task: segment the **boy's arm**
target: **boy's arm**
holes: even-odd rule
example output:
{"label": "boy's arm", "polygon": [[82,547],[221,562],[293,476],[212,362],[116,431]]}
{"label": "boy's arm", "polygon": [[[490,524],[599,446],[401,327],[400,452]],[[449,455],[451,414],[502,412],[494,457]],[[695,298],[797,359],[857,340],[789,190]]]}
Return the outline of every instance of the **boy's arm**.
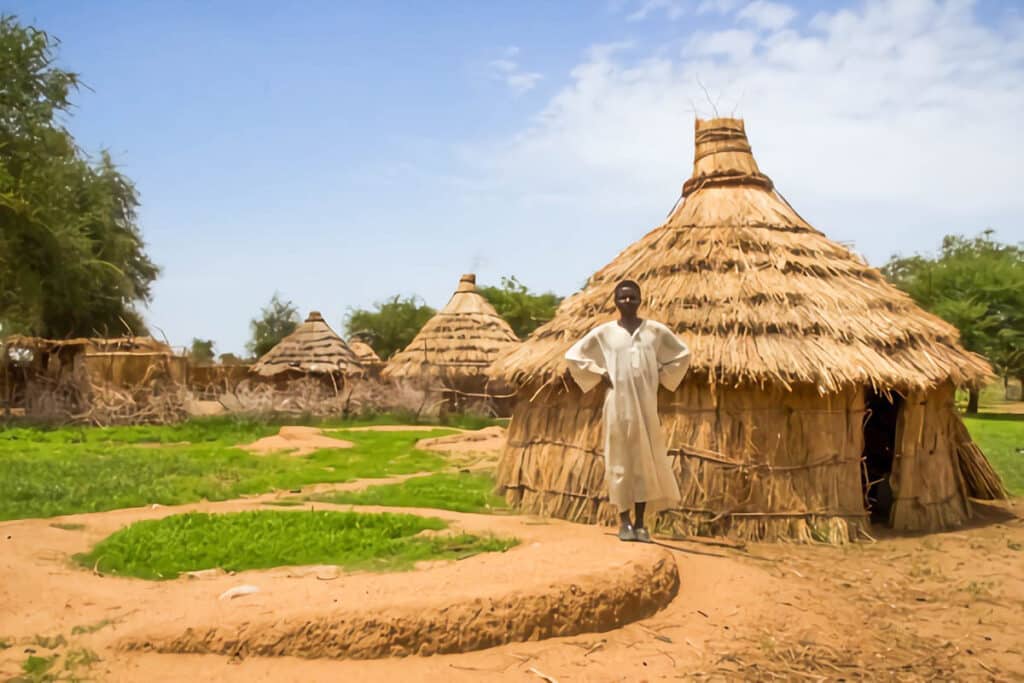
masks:
{"label": "boy's arm", "polygon": [[686,373],[690,363],[691,355],[687,345],[673,333],[670,329],[663,325],[658,326],[659,331],[657,343],[657,358],[659,370],[659,381],[668,391],[673,391],[678,387]]}
{"label": "boy's arm", "polygon": [[595,329],[590,332],[570,348],[565,355],[570,375],[584,393],[589,391],[604,381],[611,387],[603,353]]}

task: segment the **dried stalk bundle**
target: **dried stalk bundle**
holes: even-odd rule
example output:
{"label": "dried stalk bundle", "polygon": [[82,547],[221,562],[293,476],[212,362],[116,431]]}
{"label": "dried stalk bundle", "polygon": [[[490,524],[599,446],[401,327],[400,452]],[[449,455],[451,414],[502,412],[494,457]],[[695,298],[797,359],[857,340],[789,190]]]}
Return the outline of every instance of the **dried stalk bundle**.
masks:
{"label": "dried stalk bundle", "polygon": [[236,389],[234,395],[236,412],[254,415],[284,414],[322,416],[353,416],[387,412],[424,416],[437,415],[437,400],[420,388],[409,383],[382,384],[375,381],[354,379],[337,388],[323,381],[321,377],[309,376],[278,384],[259,382],[242,382]]}
{"label": "dried stalk bundle", "polygon": [[[662,225],[629,247],[591,278],[584,290],[564,300],[554,319],[493,362],[489,375],[519,389],[507,446],[499,466],[498,481],[510,501],[526,511],[588,522],[611,522],[614,514],[606,499],[601,441],[601,392],[584,395],[566,382],[563,356],[569,346],[598,324],[614,318],[613,288],[624,277],[638,281],[644,292],[645,316],[665,322],[685,340],[693,352],[692,373],[676,392],[660,396],[662,419],[683,496],[681,506],[662,515],[661,526],[681,534],[725,534],[744,539],[796,539],[839,543],[856,538],[868,525],[861,476],[867,390],[907,396],[899,419],[892,483],[895,497],[891,522],[900,529],[933,530],[961,524],[970,514],[969,492],[996,491],[998,479],[968,438],[951,404],[954,386],[978,386],[992,376],[984,359],[961,348],[954,327],[921,309],[848,248],[831,241],[801,218],[757,168],[740,119],[697,120],[694,172],[683,188],[684,200]],[[960,473],[969,466],[985,474]]]}

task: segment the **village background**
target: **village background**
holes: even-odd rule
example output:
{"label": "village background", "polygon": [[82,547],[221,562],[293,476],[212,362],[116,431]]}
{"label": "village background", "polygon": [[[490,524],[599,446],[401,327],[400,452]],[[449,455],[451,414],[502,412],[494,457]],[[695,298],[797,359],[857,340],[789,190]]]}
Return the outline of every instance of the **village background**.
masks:
{"label": "village background", "polygon": [[[1024,252],[1015,121],[1024,99],[1024,18],[1011,2],[866,2],[824,11],[797,2],[609,2],[598,11],[534,6],[521,10],[444,7],[448,28],[425,36],[438,22],[411,5],[375,13],[352,8],[283,15],[262,4],[248,16],[221,8],[22,6],[0,19],[0,477],[0,529],[9,531],[0,598],[15,609],[0,621],[0,672],[20,681],[203,676],[311,680],[347,674],[362,677],[564,679],[578,674],[624,680],[651,672],[707,677],[1012,678],[1020,674],[1024,482]],[[850,545],[814,528],[807,546],[674,534],[680,588],[653,569],[660,556],[608,547],[601,528],[518,514],[493,489],[517,388],[487,376],[490,360],[552,319],[567,298],[587,289],[595,271],[664,220],[691,166],[694,117],[743,116],[757,162],[810,224],[860,255],[923,309],[956,327],[961,345],[992,365],[991,382],[958,388],[954,402],[985,466],[973,474],[995,493],[960,531],[899,534],[877,526]],[[316,614],[297,611],[232,655],[229,635],[186,643],[161,619],[148,620],[113,602],[128,590],[155,614],[166,600],[199,625],[240,618],[236,605],[306,604],[317,590],[396,591],[396,611],[423,612],[415,598],[440,590],[430,577],[446,576],[445,590],[477,600],[522,579],[525,598],[507,611],[523,627],[485,629],[472,647],[364,634],[356,619],[346,646],[300,638],[281,651],[290,618],[307,624]],[[629,605],[589,630],[538,632],[539,615],[558,612],[527,590],[556,580],[583,587],[578,606]],[[564,541],[595,573],[581,581],[547,550]],[[386,33],[398,56],[430,55],[416,70],[355,38]],[[612,562],[649,572],[650,595],[639,599]],[[299,508],[350,517],[310,517],[302,529],[278,521]],[[267,541],[240,548],[224,539],[249,537]],[[154,548],[196,547],[200,556]],[[549,47],[575,21],[559,50]]]}

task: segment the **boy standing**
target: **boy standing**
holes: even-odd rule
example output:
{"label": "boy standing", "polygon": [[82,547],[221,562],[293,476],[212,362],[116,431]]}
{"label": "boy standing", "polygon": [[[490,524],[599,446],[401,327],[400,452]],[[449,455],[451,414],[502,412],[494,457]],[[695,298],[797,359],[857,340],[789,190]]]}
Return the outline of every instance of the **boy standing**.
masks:
{"label": "boy standing", "polygon": [[[672,392],[678,387],[689,365],[690,354],[686,345],[663,323],[638,318],[637,314],[641,301],[640,286],[632,280],[624,280],[615,287],[615,304],[620,314],[619,320],[606,323],[595,328],[570,348],[565,355],[572,377],[585,393],[602,383],[607,387],[603,410],[605,460],[610,502],[620,510],[619,538],[624,541],[652,542],[643,518],[649,505],[654,513],[679,502],[681,495],[668,458],[657,410],[658,382]],[[636,517],[630,521],[631,508]]]}

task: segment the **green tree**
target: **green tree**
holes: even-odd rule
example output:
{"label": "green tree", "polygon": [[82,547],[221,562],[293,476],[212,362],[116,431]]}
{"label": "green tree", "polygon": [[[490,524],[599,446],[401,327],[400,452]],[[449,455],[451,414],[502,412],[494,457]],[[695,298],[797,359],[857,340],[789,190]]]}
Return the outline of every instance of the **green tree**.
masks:
{"label": "green tree", "polygon": [[70,94],[79,87],[79,75],[55,67],[56,39],[7,15],[0,16],[0,252],[0,326],[6,331],[18,331],[52,337],[146,333],[145,326],[134,305],[150,300],[150,286],[160,270],[147,257],[137,222],[138,197],[132,182],[120,173],[105,150],[95,163],[79,150],[72,135],[60,122],[71,113]]}
{"label": "green tree", "polygon": [[478,291],[493,305],[499,315],[507,321],[520,339],[526,338],[534,329],[553,318],[562,298],[550,292],[535,294],[513,276],[501,278],[501,287],[491,286],[480,287]]}
{"label": "green tree", "polygon": [[195,363],[209,363],[213,361],[215,356],[214,349],[215,344],[213,340],[205,340],[193,337],[189,353],[190,359]]}
{"label": "green tree", "polygon": [[396,295],[382,302],[376,302],[372,310],[351,308],[344,323],[347,337],[358,336],[366,340],[381,358],[386,359],[409,344],[426,322],[437,312],[414,295],[406,297]]}
{"label": "green tree", "polygon": [[283,301],[280,297],[279,293],[275,292],[267,306],[263,307],[259,318],[251,320],[250,325],[252,336],[246,347],[251,354],[258,358],[264,355],[285,337],[294,332],[301,320],[297,309],[291,301]]}
{"label": "green tree", "polygon": [[[988,357],[1003,378],[1024,376],[1024,248],[1020,245],[1003,244],[994,239],[992,230],[986,230],[976,237],[969,238],[956,235],[945,236],[940,252],[935,256],[894,257],[881,269],[888,279],[915,299],[918,304],[960,329],[962,343],[970,350]],[[967,412],[977,412],[978,390],[971,390]]]}

